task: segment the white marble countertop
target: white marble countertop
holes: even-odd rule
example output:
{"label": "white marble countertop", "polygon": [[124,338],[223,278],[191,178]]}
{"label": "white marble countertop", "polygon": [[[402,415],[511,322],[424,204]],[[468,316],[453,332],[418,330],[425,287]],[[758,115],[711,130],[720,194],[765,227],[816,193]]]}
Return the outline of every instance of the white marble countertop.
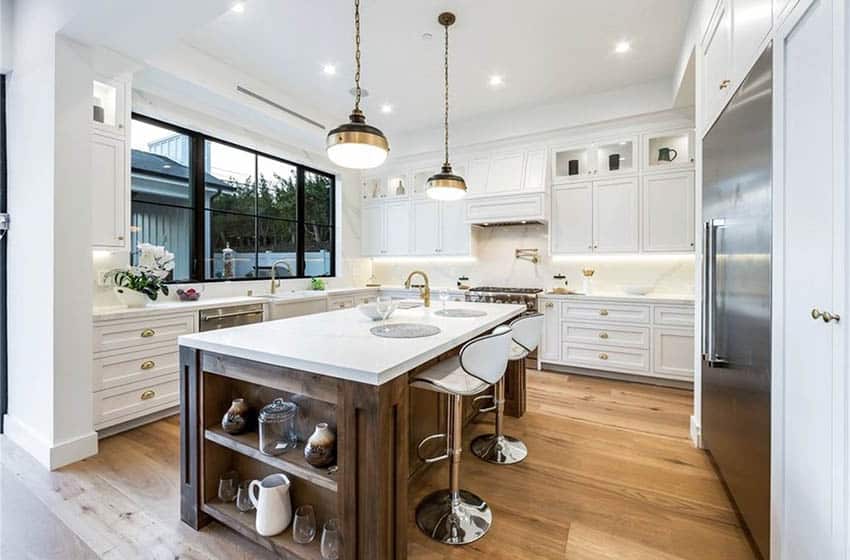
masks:
{"label": "white marble countertop", "polygon": [[667,303],[674,304],[692,304],[695,300],[694,295],[682,294],[662,294],[630,295],[622,293],[599,293],[595,292],[591,295],[575,294],[558,294],[546,292],[539,295],[540,298],[569,300],[578,301],[609,301],[614,300],[625,303],[645,303],[650,304],[654,303],[659,304]]}
{"label": "white marble countertop", "polygon": [[179,345],[197,349],[374,385],[380,385],[473,338],[488,331],[525,311],[523,305],[451,302],[447,308],[473,308],[487,312],[487,316],[471,318],[448,318],[433,314],[442,306],[395,311],[388,323],[418,323],[438,326],[442,331],[434,336],[411,339],[381,338],[370,333],[370,329],[381,323],[372,321],[355,308],[285,319],[202,333],[180,336]]}

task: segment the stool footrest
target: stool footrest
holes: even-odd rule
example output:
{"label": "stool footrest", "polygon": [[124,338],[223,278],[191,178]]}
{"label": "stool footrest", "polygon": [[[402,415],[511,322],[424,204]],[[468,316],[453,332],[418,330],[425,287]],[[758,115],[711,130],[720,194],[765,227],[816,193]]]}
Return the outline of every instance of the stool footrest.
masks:
{"label": "stool footrest", "polygon": [[474,397],[472,402],[475,403],[482,400],[489,400],[493,401],[493,405],[485,408],[483,407],[477,409],[476,413],[484,413],[491,412],[497,410],[497,406],[494,395],[490,394],[485,394]]}
{"label": "stool footrest", "polygon": [[419,459],[426,463],[434,463],[443,460],[448,459],[450,455],[448,450],[442,455],[431,457],[424,457],[422,454],[422,447],[430,441],[437,439],[447,439],[448,435],[444,433],[439,433],[427,436],[421,440],[417,446],[417,455]]}

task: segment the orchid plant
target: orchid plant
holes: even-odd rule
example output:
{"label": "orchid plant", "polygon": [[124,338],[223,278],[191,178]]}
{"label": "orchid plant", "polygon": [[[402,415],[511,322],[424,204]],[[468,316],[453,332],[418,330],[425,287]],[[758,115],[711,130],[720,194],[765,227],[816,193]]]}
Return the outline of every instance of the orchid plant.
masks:
{"label": "orchid plant", "polygon": [[137,246],[138,265],[130,266],[125,269],[116,269],[109,272],[108,277],[113,286],[131,290],[145,294],[150,299],[155,301],[160,293],[167,296],[170,292],[164,281],[174,269],[175,255],[167,250],[164,246],[158,246],[147,243],[142,243]]}

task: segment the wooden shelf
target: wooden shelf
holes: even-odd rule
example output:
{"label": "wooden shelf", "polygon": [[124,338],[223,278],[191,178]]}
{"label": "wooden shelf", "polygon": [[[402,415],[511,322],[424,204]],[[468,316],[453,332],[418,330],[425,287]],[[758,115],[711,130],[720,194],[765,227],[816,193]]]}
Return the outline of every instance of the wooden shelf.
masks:
{"label": "wooden shelf", "polygon": [[330,491],[337,492],[337,487],[336,473],[328,474],[327,469],[318,469],[308,464],[300,449],[278,456],[267,456],[259,451],[258,434],[253,432],[237,435],[232,435],[224,432],[219,426],[205,429],[205,439],[261,462]]}
{"label": "wooden shelf", "polygon": [[292,540],[291,531],[291,526],[282,533],[272,537],[264,537],[258,534],[255,529],[255,511],[242,513],[235,507],[235,503],[225,503],[216,499],[202,505],[202,510],[219,522],[231,528],[247,538],[268,549],[274,553],[284,558],[296,558],[304,560],[321,560],[320,541],[317,527],[317,537],[310,543],[305,545],[297,544]]}

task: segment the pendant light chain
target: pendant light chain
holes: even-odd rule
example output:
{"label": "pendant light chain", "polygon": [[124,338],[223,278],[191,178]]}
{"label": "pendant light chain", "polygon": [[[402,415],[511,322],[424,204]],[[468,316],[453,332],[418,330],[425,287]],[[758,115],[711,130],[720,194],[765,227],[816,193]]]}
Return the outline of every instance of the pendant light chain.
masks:
{"label": "pendant light chain", "polygon": [[356,64],[355,79],[355,111],[360,112],[361,90],[360,84],[361,68],[361,50],[360,46],[361,42],[360,29],[360,0],[355,0],[355,60]]}
{"label": "pendant light chain", "polygon": [[444,101],[445,106],[444,117],[444,129],[445,151],[445,165],[449,166],[449,126],[448,122],[449,116],[449,30],[448,32],[449,26],[445,24],[444,70],[444,82],[445,86]]}

